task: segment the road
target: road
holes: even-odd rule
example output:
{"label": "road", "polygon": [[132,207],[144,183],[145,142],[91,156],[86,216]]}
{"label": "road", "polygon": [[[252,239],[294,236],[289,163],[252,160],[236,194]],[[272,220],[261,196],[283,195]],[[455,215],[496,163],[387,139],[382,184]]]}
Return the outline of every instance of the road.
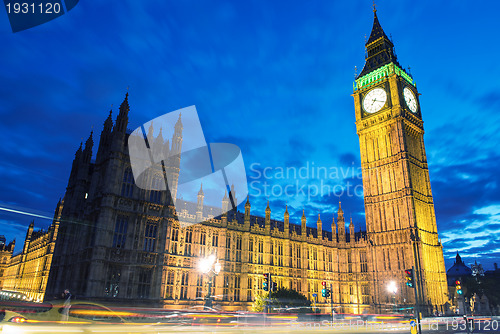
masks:
{"label": "road", "polygon": [[[399,333],[410,333],[410,327],[408,323],[365,324],[360,322],[346,323],[342,325],[335,323],[333,324],[326,321],[320,323],[289,323],[275,324],[271,326],[248,326],[232,324],[196,325],[132,324],[92,325],[87,326],[71,324],[9,324],[3,325],[1,334],[22,334],[35,333],[39,334],[70,333],[150,333],[159,334],[176,333],[180,334],[185,333],[254,333],[258,334],[269,333],[281,334],[286,333],[365,333],[376,334]],[[442,333],[467,334],[465,327],[459,321],[449,322],[427,320],[422,327],[422,333],[429,333],[438,334]],[[490,320],[477,321],[475,333],[500,333],[498,318],[494,318]]]}

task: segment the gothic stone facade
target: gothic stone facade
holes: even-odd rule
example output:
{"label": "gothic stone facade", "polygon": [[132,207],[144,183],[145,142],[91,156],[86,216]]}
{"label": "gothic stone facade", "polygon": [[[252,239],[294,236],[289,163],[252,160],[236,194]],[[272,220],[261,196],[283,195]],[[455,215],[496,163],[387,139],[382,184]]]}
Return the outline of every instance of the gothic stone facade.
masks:
{"label": "gothic stone facade", "polygon": [[[373,263],[373,282],[375,302],[380,304],[388,279],[399,276],[398,281],[405,276],[401,269],[414,267],[418,283],[416,290],[420,303],[442,310],[441,306],[448,301],[445,269],[442,246],[438,236],[433,200],[423,137],[424,133],[422,115],[418,99],[419,94],[414,80],[399,64],[394,51],[394,46],[382,29],[375,10],[374,22],[371,34],[366,44],[367,55],[365,66],[356,80],[353,95],[354,99],[357,131],[359,136],[365,201],[367,236],[370,243]],[[415,300],[408,291],[402,291],[406,299]],[[401,262],[404,267],[394,265]]]}
{"label": "gothic stone facade", "polygon": [[0,235],[0,289],[3,289],[5,276],[5,270],[6,270],[12,256],[15,246],[15,241],[12,241],[8,244],[6,244],[6,239],[4,235]]}
{"label": "gothic stone facade", "polygon": [[[190,203],[177,198],[175,207],[167,192],[141,190],[134,184],[128,155],[127,140],[130,131],[126,131],[129,108],[127,96],[122,104],[114,126],[110,115],[104,124],[95,161],[91,161],[93,142],[92,135],[76,154],[59,218],[60,230],[46,294],[47,298],[59,295],[67,287],[74,295],[89,298],[151,304],[175,308],[203,304],[209,278],[198,271],[197,267],[199,259],[214,253],[222,265],[222,271],[216,276],[212,292],[218,305],[227,310],[249,309],[257,293],[262,293],[263,273],[271,273],[273,281],[280,286],[296,289],[312,299],[314,293],[320,294],[322,280],[332,284],[334,302],[338,310],[361,312],[369,307],[371,302],[369,286],[370,276],[366,236],[363,232],[355,233],[352,221],[346,234],[343,213],[339,206],[337,226],[331,221],[332,233],[323,229],[319,216],[316,228],[307,227],[304,214],[301,226],[290,223],[287,210],[282,222],[271,219],[271,210],[267,206],[265,218],[250,215],[251,204],[248,198],[244,213],[229,208],[230,199],[225,193],[219,209],[203,205],[203,189],[198,194],[198,203]],[[172,140],[171,156],[175,156],[182,146],[182,121],[179,117]],[[167,158],[166,170],[169,179],[178,179],[179,160]],[[160,168],[150,174],[151,183],[157,177],[163,177]],[[197,216],[203,216],[204,223],[188,224]],[[325,300],[320,297],[317,304],[325,304]],[[229,196],[236,196],[233,190]]]}
{"label": "gothic stone facade", "polygon": [[58,204],[54,221],[46,231],[42,230],[34,231],[34,221],[29,225],[22,251],[8,259],[7,266],[4,272],[3,281],[4,279],[3,290],[22,294],[26,299],[40,302],[44,300],[46,288],[52,261],[52,259],[58,232],[58,223],[57,218],[60,213],[61,203]]}
{"label": "gothic stone facade", "polygon": [[[214,253],[222,265],[222,270],[215,278],[212,295],[216,297],[215,304],[227,310],[248,309],[256,294],[261,292],[263,273],[270,273],[279,286],[296,289],[312,300],[315,293],[319,295],[322,280],[333,287],[332,296],[337,311],[359,313],[369,309],[379,311],[392,308],[392,297],[385,288],[393,280],[398,286],[396,304],[414,304],[414,290],[405,286],[404,269],[415,267],[418,280],[418,296],[424,310],[441,309],[448,300],[442,248],[438,238],[423,139],[423,130],[420,108],[412,112],[403,98],[405,87],[418,96],[413,80],[398,64],[392,44],[383,31],[375,14],[372,32],[366,46],[368,52],[365,67],[356,81],[354,92],[356,123],[359,134],[364,183],[367,232],[355,233],[352,221],[347,234],[342,210],[339,206],[336,222],[331,222],[331,231],[325,231],[319,216],[315,228],[307,227],[304,214],[300,225],[290,224],[287,210],[282,221],[272,220],[269,205],[264,218],[251,215],[249,199],[243,214],[233,209],[221,215],[219,209],[203,206],[203,189],[198,193],[198,203],[182,203],[175,197],[180,163],[179,153],[182,146],[182,121],[180,115],[168,148],[165,171],[159,168],[148,176],[153,184],[155,178],[174,180],[169,186],[172,193],[144,190],[134,186],[127,146],[129,105],[127,93],[114,124],[110,115],[104,124],[95,160],[92,160],[93,138],[91,134],[82,151],[81,145],[75,156],[62,209],[60,230],[47,289],[47,296],[60,294],[67,287],[75,294],[89,298],[161,305],[168,308],[181,308],[203,303],[208,279],[197,270],[199,258]],[[364,97],[375,88],[382,88],[387,98],[378,110],[368,112],[363,105]],[[189,226],[190,218],[202,215],[205,222]],[[225,194],[222,203],[223,213],[228,207],[228,198]],[[327,307],[324,298],[318,297],[318,305]],[[164,140],[160,134],[156,140]]]}

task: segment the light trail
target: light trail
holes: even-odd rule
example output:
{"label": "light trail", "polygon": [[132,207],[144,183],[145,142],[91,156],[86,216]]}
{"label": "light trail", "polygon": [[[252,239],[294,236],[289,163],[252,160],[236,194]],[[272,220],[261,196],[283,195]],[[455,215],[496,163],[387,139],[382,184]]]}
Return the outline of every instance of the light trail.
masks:
{"label": "light trail", "polygon": [[46,216],[33,213],[25,211],[21,211],[5,207],[0,207],[0,210],[3,211],[20,214],[28,216],[36,217],[46,219],[51,220],[54,218],[52,217]]}

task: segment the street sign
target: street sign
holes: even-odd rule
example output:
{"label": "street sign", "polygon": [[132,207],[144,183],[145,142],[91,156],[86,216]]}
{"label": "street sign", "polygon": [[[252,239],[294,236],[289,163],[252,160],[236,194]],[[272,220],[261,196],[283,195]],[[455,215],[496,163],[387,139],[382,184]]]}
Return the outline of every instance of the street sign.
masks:
{"label": "street sign", "polygon": [[410,333],[412,334],[416,334],[418,333],[417,324],[417,323],[415,319],[411,319],[410,322]]}

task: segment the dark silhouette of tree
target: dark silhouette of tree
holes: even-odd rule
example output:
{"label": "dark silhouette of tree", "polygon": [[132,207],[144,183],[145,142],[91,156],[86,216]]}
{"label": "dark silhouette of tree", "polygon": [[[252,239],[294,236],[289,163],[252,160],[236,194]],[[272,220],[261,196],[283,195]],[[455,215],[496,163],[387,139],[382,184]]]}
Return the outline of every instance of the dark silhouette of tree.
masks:
{"label": "dark silhouette of tree", "polygon": [[476,294],[480,298],[484,293],[488,299],[490,306],[497,307],[500,303],[500,276],[496,275],[492,275],[490,276],[468,277],[462,280],[462,288],[464,292],[464,296],[468,299],[472,298]]}
{"label": "dark silhouette of tree", "polygon": [[270,293],[272,307],[281,311],[289,311],[294,313],[301,312],[311,312],[311,301],[308,300],[306,296],[295,290],[286,288],[279,288],[278,290]]}
{"label": "dark silhouette of tree", "polygon": [[257,295],[251,309],[255,312],[261,312],[267,310],[267,312],[279,312],[302,313],[307,313],[311,312],[311,301],[308,300],[307,297],[295,290],[286,288],[279,288],[278,290]]}

